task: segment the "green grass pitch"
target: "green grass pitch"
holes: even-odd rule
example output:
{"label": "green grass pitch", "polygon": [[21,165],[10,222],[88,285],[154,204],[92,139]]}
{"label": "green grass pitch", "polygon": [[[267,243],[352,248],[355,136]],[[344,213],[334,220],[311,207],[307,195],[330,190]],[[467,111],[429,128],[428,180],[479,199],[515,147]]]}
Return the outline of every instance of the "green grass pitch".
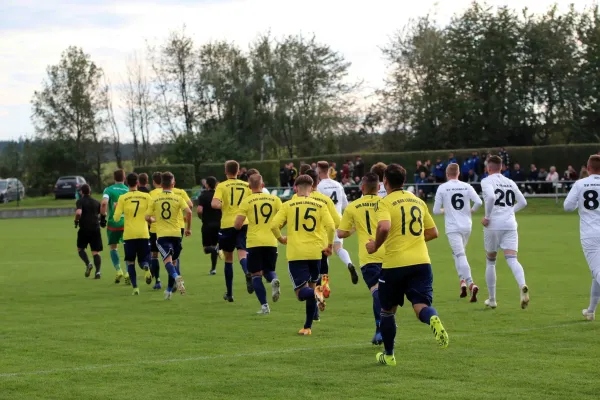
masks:
{"label": "green grass pitch", "polygon": [[[396,340],[397,368],[376,365],[377,348],[369,343],[374,331],[370,295],[362,280],[355,287],[338,258],[332,258],[331,275],[332,293],[320,323],[315,323],[312,337],[297,337],[304,320],[304,305],[295,300],[286,269],[284,248],[280,248],[278,271],[282,284],[282,299],[271,305],[271,316],[255,316],[260,307],[254,295],[247,294],[239,263],[235,265],[235,303],[223,302],[224,283],[222,262],[216,276],[209,276],[209,258],[201,252],[199,221],[191,238],[185,239],[181,266],[188,292],[186,296],[175,295],[171,302],[164,301],[162,292],[153,292],[142,280],[140,297],[131,296],[131,287],[113,284],[114,271],[105,250],[102,280],[84,279],[84,268],[75,251],[76,232],[70,218],[18,220],[0,220],[2,255],[0,262],[0,399],[282,399],[291,398],[348,399],[399,398],[490,399],[598,399],[597,360],[600,355],[598,323],[583,321],[580,312],[587,305],[591,277],[580,248],[577,216],[564,214],[550,201],[546,207],[538,203],[519,216],[520,257],[532,295],[529,309],[520,310],[517,284],[503,259],[498,260],[498,309],[484,310],[483,301],[487,296],[482,235],[477,215],[468,252],[474,278],[481,288],[479,304],[471,304],[459,297],[458,280],[440,218],[436,218],[442,236],[429,245],[434,272],[434,304],[451,337],[447,350],[439,349],[428,327],[418,321],[409,307],[397,313],[398,335]],[[345,243],[357,263],[357,243],[353,237]]]}

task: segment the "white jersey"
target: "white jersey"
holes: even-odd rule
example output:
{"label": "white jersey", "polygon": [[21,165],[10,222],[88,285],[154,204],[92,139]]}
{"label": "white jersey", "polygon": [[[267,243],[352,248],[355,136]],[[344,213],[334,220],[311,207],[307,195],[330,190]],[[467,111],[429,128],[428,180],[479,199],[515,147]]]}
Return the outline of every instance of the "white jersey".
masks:
{"label": "white jersey", "polygon": [[347,197],[344,190],[343,186],[338,182],[328,178],[320,181],[317,187],[317,191],[331,198],[339,214],[341,215],[343,210],[347,207],[348,203]]}
{"label": "white jersey", "polygon": [[483,200],[485,207],[485,217],[490,221],[487,230],[516,230],[518,225],[514,214],[527,205],[526,199],[518,188],[515,182],[505,177],[501,173],[496,173],[484,178],[481,182]]}
{"label": "white jersey", "polygon": [[262,193],[266,194],[270,194],[269,190],[267,188],[263,188],[262,191]]}
{"label": "white jersey", "polygon": [[[445,224],[446,233],[462,232],[461,233],[471,232],[472,224],[471,213],[479,208],[483,203],[472,186],[459,180],[453,179],[439,186],[436,193],[433,213],[437,215],[441,213],[441,208],[444,208]],[[471,202],[473,202],[473,208],[471,208]]]}
{"label": "white jersey", "polygon": [[384,182],[380,182],[379,185],[378,196],[382,198],[386,196],[387,194],[387,192],[383,183]]}
{"label": "white jersey", "polygon": [[600,238],[600,175],[595,174],[577,181],[572,187],[564,203],[564,209],[567,211],[573,211],[577,208],[580,218],[580,239],[582,240],[593,238]]}

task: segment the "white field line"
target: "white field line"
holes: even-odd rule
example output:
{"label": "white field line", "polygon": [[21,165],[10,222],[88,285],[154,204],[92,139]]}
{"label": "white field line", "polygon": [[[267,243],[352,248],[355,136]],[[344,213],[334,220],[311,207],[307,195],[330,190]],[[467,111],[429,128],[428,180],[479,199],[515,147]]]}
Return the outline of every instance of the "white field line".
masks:
{"label": "white field line", "polygon": [[[281,354],[313,351],[317,350],[322,351],[324,347],[302,347],[295,348],[248,353],[228,354],[222,354],[181,358],[154,360],[140,360],[129,363],[117,364],[109,364],[91,365],[78,367],[10,373],[0,373],[0,378],[7,378],[29,376],[35,376],[71,372],[89,371],[96,370],[134,367],[142,365],[158,365],[196,361],[215,360],[223,358],[237,358],[269,356]],[[517,334],[532,331],[551,329],[569,328],[575,326],[582,326],[582,323],[574,322],[570,323],[527,328],[523,328],[508,330],[485,332],[478,332],[454,335],[450,334],[450,338],[461,338],[477,336],[505,334]],[[334,345],[328,345],[326,349],[341,348],[349,348],[367,346],[371,343],[361,343]],[[423,339],[400,340],[400,344],[422,341]]]}

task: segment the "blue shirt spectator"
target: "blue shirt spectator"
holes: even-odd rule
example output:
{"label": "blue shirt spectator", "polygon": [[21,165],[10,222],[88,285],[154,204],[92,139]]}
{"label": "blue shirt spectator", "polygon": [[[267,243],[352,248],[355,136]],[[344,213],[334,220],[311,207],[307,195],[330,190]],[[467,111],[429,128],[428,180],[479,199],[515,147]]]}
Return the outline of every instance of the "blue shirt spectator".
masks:
{"label": "blue shirt spectator", "polygon": [[452,163],[458,163],[456,158],[455,157],[454,153],[449,153],[449,157],[447,162],[446,165],[446,166]]}
{"label": "blue shirt spectator", "polygon": [[437,158],[433,173],[434,177],[439,181],[443,181],[445,176],[445,165],[441,160],[440,158]]}
{"label": "blue shirt spectator", "polygon": [[461,167],[461,174],[463,177],[467,175],[472,168],[472,160],[470,156],[468,159],[464,161]]}
{"label": "blue shirt spectator", "polygon": [[475,173],[478,173],[480,169],[480,158],[478,154],[479,153],[475,151],[476,152],[473,152],[471,158],[470,156],[471,165],[471,169],[473,169]]}
{"label": "blue shirt spectator", "polygon": [[527,179],[525,179],[525,175],[521,169],[520,170],[520,165],[516,162],[512,171],[510,177],[513,181],[518,182],[523,182]]}
{"label": "blue shirt spectator", "polygon": [[505,177],[510,179],[511,177],[511,172],[506,165],[503,165],[502,170],[502,175]]}

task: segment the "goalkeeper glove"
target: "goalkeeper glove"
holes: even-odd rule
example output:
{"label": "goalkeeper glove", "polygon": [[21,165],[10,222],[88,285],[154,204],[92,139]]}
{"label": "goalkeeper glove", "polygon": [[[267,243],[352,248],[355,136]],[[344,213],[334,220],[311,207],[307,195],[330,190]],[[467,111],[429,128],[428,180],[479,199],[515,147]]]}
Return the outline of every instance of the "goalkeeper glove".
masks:
{"label": "goalkeeper glove", "polygon": [[100,222],[100,226],[103,228],[105,228],[107,225],[106,216],[102,215],[101,214]]}

